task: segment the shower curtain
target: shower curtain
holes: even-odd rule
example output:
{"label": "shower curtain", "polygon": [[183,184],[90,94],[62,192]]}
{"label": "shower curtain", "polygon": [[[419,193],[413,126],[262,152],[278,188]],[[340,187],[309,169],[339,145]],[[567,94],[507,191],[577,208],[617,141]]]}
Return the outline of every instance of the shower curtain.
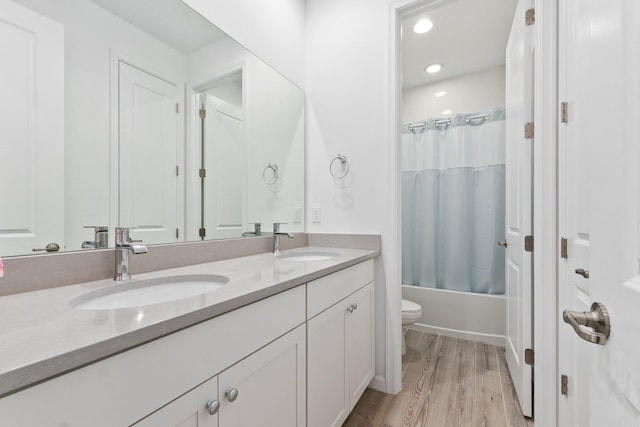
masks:
{"label": "shower curtain", "polygon": [[429,120],[404,126],[402,135],[403,213],[403,243],[402,268],[403,284],[459,291],[493,294],[504,294],[504,266],[505,252],[496,242],[504,239],[505,187],[505,152],[504,109],[497,109],[478,119],[478,115],[457,115],[450,118],[449,125],[441,120]]}

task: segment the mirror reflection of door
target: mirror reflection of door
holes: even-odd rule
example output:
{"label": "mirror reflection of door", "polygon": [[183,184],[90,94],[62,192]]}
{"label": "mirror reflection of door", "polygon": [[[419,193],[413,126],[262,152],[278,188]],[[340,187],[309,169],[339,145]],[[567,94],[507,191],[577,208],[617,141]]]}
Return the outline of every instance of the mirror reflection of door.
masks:
{"label": "mirror reflection of door", "polygon": [[120,61],[119,67],[119,194],[118,225],[137,228],[134,235],[136,239],[142,239],[146,244],[163,243],[184,240],[178,211],[179,181],[181,166],[178,160],[182,157],[178,154],[183,148],[183,138],[179,124],[182,119],[181,99],[183,91],[183,86],[168,82],[149,73]]}
{"label": "mirror reflection of door", "polygon": [[202,91],[199,96],[200,100],[202,170],[201,177],[202,190],[201,237],[205,240],[236,237],[242,233],[245,213],[244,206],[246,187],[245,158],[246,154],[242,89],[242,70],[226,76]]}
{"label": "mirror reflection of door", "polygon": [[32,250],[44,249],[48,243],[57,243],[61,248],[64,244],[64,27],[51,19],[11,2],[1,2],[0,7],[0,53],[3,59],[0,69],[0,123],[0,181],[3,187],[0,214],[0,246],[3,256],[33,253]]}

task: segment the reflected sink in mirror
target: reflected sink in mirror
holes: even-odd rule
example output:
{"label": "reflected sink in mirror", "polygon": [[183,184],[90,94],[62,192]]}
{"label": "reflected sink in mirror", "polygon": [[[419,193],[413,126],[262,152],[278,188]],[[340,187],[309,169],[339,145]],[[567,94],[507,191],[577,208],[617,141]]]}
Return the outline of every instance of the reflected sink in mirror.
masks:
{"label": "reflected sink in mirror", "polygon": [[322,261],[331,259],[339,256],[339,254],[334,252],[320,251],[307,251],[303,252],[287,253],[278,255],[276,258],[289,261]]}
{"label": "reflected sink in mirror", "polygon": [[73,299],[68,303],[73,308],[85,310],[102,310],[138,307],[174,301],[204,294],[220,288],[227,284],[229,280],[226,276],[207,274],[200,275],[189,275],[173,276],[143,280],[134,280],[88,292]]}

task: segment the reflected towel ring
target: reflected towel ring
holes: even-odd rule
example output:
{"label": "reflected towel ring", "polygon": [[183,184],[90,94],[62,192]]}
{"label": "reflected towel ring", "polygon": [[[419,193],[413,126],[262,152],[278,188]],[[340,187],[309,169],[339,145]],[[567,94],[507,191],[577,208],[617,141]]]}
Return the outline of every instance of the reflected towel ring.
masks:
{"label": "reflected towel ring", "polygon": [[[347,160],[347,157],[339,154],[335,157],[334,157],[330,163],[329,169],[331,176],[335,179],[343,179],[348,175],[349,171],[349,164]],[[336,161],[340,162],[339,164],[341,168],[340,170],[334,170],[334,165],[337,165]]]}
{"label": "reflected towel ring", "polygon": [[268,165],[264,168],[263,173],[263,179],[268,185],[272,185],[276,183],[279,179],[278,166],[274,164],[268,163]]}

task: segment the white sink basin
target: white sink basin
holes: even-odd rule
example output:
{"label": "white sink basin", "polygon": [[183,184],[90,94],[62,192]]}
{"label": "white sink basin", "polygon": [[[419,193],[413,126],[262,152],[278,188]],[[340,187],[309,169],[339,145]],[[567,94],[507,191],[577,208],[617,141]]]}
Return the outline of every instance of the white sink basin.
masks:
{"label": "white sink basin", "polygon": [[229,279],[225,276],[208,274],[190,275],[173,276],[143,280],[135,280],[92,291],[72,299],[69,303],[70,307],[86,310],[101,310],[138,307],[174,301],[200,295],[216,290],[228,283]]}
{"label": "white sink basin", "polygon": [[290,261],[321,261],[331,259],[339,256],[339,254],[334,252],[316,251],[307,251],[303,252],[286,253],[279,255],[278,258],[279,259]]}

